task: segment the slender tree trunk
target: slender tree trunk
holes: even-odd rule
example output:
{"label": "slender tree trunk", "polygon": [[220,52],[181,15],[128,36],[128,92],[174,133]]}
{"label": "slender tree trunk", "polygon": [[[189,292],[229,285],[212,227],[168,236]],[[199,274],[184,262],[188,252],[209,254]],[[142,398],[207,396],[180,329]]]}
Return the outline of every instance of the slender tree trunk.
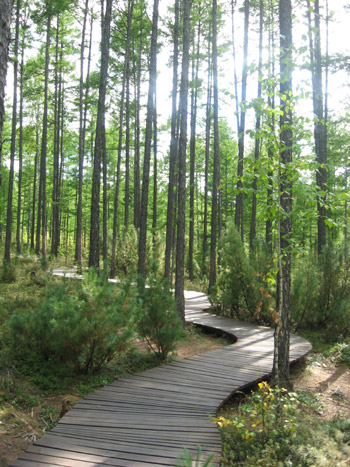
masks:
{"label": "slender tree trunk", "polygon": [[19,167],[18,192],[17,215],[17,231],[16,235],[17,241],[17,254],[21,254],[21,220],[22,198],[22,189],[23,167],[23,96],[24,74],[24,34],[22,38],[21,51],[20,80],[20,99],[19,122]]}
{"label": "slender tree trunk", "polygon": [[218,206],[218,195],[220,171],[220,155],[219,136],[218,93],[218,75],[217,52],[217,1],[213,0],[212,17],[212,51],[213,73],[213,91],[214,103],[213,108],[214,122],[214,162],[213,179],[212,200],[211,223],[210,265],[209,280],[209,293],[212,291],[216,283],[216,262],[217,228]]}
{"label": "slender tree trunk", "polygon": [[155,93],[154,97],[155,101],[154,105],[153,126],[153,153],[154,157],[153,170],[153,201],[152,224],[153,245],[154,251],[156,247],[156,238],[157,222],[157,218],[158,186],[158,146],[157,141],[158,137],[157,124],[157,93],[155,89]]}
{"label": "slender tree trunk", "polygon": [[10,263],[11,237],[12,233],[13,197],[14,173],[14,166],[16,147],[17,112],[18,64],[19,29],[20,23],[20,0],[17,0],[16,11],[16,28],[14,50],[14,73],[13,96],[12,124],[11,141],[10,166],[8,192],[6,226],[5,249],[4,260]]}
{"label": "slender tree trunk", "polygon": [[33,249],[34,251],[35,245],[35,215],[36,210],[37,188],[37,184],[38,164],[40,155],[39,150],[40,152],[39,141],[39,124],[38,119],[37,117],[36,126],[36,147],[34,167],[33,191],[32,208],[31,232],[31,249]]}
{"label": "slender tree trunk", "polygon": [[184,267],[185,245],[186,189],[186,163],[187,129],[188,95],[189,59],[190,35],[190,16],[191,0],[184,0],[183,5],[183,51],[179,111],[180,109],[180,130],[179,153],[178,188],[178,209],[177,232],[176,257],[175,292],[179,317],[184,321],[185,315],[184,290]]}
{"label": "slender tree trunk", "polygon": [[235,219],[235,224],[237,228],[241,233],[241,238],[244,242],[244,192],[243,194],[244,152],[245,120],[246,112],[244,107],[246,103],[247,84],[248,66],[248,40],[249,26],[250,4],[249,0],[245,0],[244,5],[244,12],[245,16],[244,27],[243,63],[242,76],[241,103],[241,107],[238,137],[238,149],[237,188]]}
{"label": "slender tree trunk", "polygon": [[240,126],[239,109],[238,85],[237,70],[236,52],[235,39],[235,7],[237,0],[231,0],[231,19],[232,33],[231,31],[232,39],[232,50],[233,56],[234,76],[235,98],[235,112],[236,116],[237,134],[239,135]]}
{"label": "slender tree trunk", "polygon": [[125,206],[124,225],[127,232],[129,225],[129,209],[130,187],[130,35],[133,13],[134,4],[134,0],[129,0],[128,5],[128,22],[127,35],[126,54],[127,58],[126,81],[126,110],[125,114],[126,124],[126,138],[125,161]]}
{"label": "slender tree trunk", "polygon": [[40,252],[40,231],[42,234],[42,256],[46,258],[47,227],[46,210],[46,169],[47,147],[48,119],[48,99],[49,77],[49,69],[50,57],[49,53],[50,47],[51,13],[51,8],[52,4],[50,0],[48,6],[48,17],[46,33],[45,60],[44,96],[42,135],[41,143],[40,162],[39,193],[38,207],[37,228],[36,252],[39,256]]}
{"label": "slender tree trunk", "polygon": [[274,377],[279,387],[291,387],[289,371],[290,317],[290,295],[291,273],[291,253],[290,248],[291,244],[292,224],[291,216],[292,212],[292,183],[290,179],[293,146],[292,121],[292,95],[293,91],[292,82],[292,11],[291,0],[280,0],[279,5],[280,37],[280,72],[281,76],[280,89],[281,98],[280,103],[281,108],[280,127],[280,158],[279,191],[280,214],[279,225],[279,269],[277,290],[278,294],[277,308],[278,312],[275,334]]}
{"label": "slender tree trunk", "polygon": [[54,152],[53,175],[52,211],[52,234],[51,253],[57,257],[58,253],[58,238],[57,238],[59,223],[59,198],[58,194],[59,188],[59,160],[60,138],[61,99],[60,92],[61,88],[60,77],[60,70],[59,72],[60,64],[59,39],[60,31],[60,14],[57,15],[56,40],[56,52],[55,75],[55,94],[54,117]]}
{"label": "slender tree trunk", "polygon": [[317,224],[318,232],[318,254],[320,255],[326,243],[326,226],[325,221],[326,217],[327,181],[327,138],[324,105],[323,100],[322,67],[321,44],[320,15],[319,0],[315,0],[313,4],[314,14],[314,25],[312,24],[310,0],[307,0],[309,27],[310,56],[312,76],[313,96],[313,108],[315,116],[314,127],[314,135],[316,158],[318,166],[316,170],[316,183],[318,191],[317,198],[317,202],[318,220]]}
{"label": "slender tree trunk", "polygon": [[[82,216],[83,194],[83,175],[84,161],[85,139],[86,115],[84,115],[84,58],[85,44],[86,28],[89,0],[85,0],[84,15],[82,31],[82,37],[80,49],[80,74],[79,97],[79,168],[78,191],[78,202],[77,206],[76,231],[75,261],[81,269],[82,265]],[[90,40],[92,33],[92,24],[91,22],[90,35]],[[89,75],[89,71],[88,69],[87,79]],[[85,109],[87,108],[85,101]],[[91,53],[89,47],[89,54]],[[88,65],[89,68],[90,61]],[[87,87],[88,89],[88,82]]]}
{"label": "slender tree trunk", "polygon": [[12,6],[13,2],[10,0],[0,0],[0,24],[2,25],[0,29],[0,187],[2,182],[2,134],[5,111],[5,88],[7,68],[8,54],[8,48],[10,40],[10,32],[11,20]]}
{"label": "slender tree trunk", "polygon": [[209,171],[210,140],[211,124],[211,115],[212,87],[212,77],[210,53],[211,49],[211,33],[209,33],[208,44],[208,72],[207,91],[206,114],[206,121],[205,144],[205,163],[204,186],[204,206],[203,229],[203,250],[202,269],[205,274],[206,272],[206,264],[208,245],[208,193]]}
{"label": "slender tree trunk", "polygon": [[102,153],[102,160],[103,182],[103,201],[102,205],[103,215],[102,224],[103,234],[102,243],[102,247],[103,267],[106,272],[108,265],[107,252],[108,248],[107,243],[108,239],[107,238],[108,235],[107,230],[107,223],[108,219],[107,204],[108,203],[107,198],[107,163],[106,140],[106,135],[104,129],[104,135],[103,137],[105,142]]}
{"label": "slender tree trunk", "polygon": [[159,12],[159,0],[154,0],[153,9],[152,27],[151,48],[149,78],[149,85],[147,107],[145,145],[143,172],[142,194],[141,199],[141,209],[142,215],[140,219],[139,255],[138,270],[138,274],[143,277],[145,277],[146,271],[146,254],[147,232],[148,195],[149,189],[150,160],[151,156],[152,127],[154,108],[154,100],[156,85],[157,63],[158,22]]}
{"label": "slender tree trunk", "polygon": [[[201,20],[199,20],[198,27],[197,49],[196,54],[196,59],[193,59],[192,68],[192,79],[193,85],[191,95],[191,121],[190,125],[191,129],[190,146],[190,211],[189,234],[189,258],[188,269],[190,281],[193,281],[194,277],[193,265],[194,243],[194,239],[195,235],[194,231],[195,221],[194,214],[195,216],[195,170],[196,148],[196,134],[197,112],[198,88],[199,64],[201,29]],[[198,8],[201,9],[201,3],[200,1]]]}
{"label": "slender tree trunk", "polygon": [[120,180],[122,148],[123,133],[124,111],[125,90],[126,72],[127,65],[125,59],[124,65],[124,69],[123,76],[121,97],[119,115],[119,128],[118,145],[117,166],[116,181],[115,186],[114,207],[113,222],[112,245],[111,262],[111,266],[110,277],[114,279],[116,272],[116,254],[117,236],[118,224],[119,202]]}
{"label": "slender tree trunk", "polygon": [[[123,132],[124,112],[125,90],[129,72],[130,39],[131,23],[132,19],[134,2],[132,0],[128,6],[128,21],[126,43],[126,50],[124,63],[122,87],[121,100],[120,104],[119,125],[118,151],[117,162],[117,167],[116,182],[114,202],[113,229],[112,244],[111,267],[110,275],[113,279],[116,273],[116,253],[117,235],[119,204],[120,177],[122,152]],[[129,139],[127,138],[126,144],[129,145]],[[130,129],[127,128],[127,133],[130,133]],[[128,154],[128,149],[125,150]],[[125,211],[125,217],[126,215],[126,209]]]}
{"label": "slender tree trunk", "polygon": [[109,57],[110,30],[113,0],[107,0],[106,5],[106,9],[101,22],[102,31],[101,32],[101,67],[99,91],[98,110],[97,116],[95,148],[94,154],[93,175],[91,206],[90,248],[89,255],[89,267],[99,268],[100,250],[99,241],[100,243],[100,182],[101,162],[105,145],[105,103],[107,84],[108,65]]}
{"label": "slender tree trunk", "polygon": [[[269,23],[269,45],[268,49],[269,59],[269,74],[268,97],[268,106],[270,110],[271,108],[268,124],[271,136],[271,140],[273,140],[275,132],[275,88],[273,82],[273,78],[275,75],[275,38],[274,7],[273,0],[270,0],[270,6],[269,10],[270,14]],[[265,234],[266,250],[268,255],[272,257],[273,249],[272,220],[273,196],[273,171],[269,169],[268,174],[267,199],[267,217],[265,227]],[[267,147],[268,157],[272,164],[274,153],[273,143],[269,143]]]}
{"label": "slender tree trunk", "polygon": [[143,39],[143,8],[141,12],[140,25],[140,32],[139,53],[137,65],[137,71],[135,79],[135,90],[136,94],[135,113],[135,142],[134,165],[134,225],[137,230],[140,226],[140,157],[140,110],[141,88],[142,57]]}
{"label": "slender tree trunk", "polygon": [[259,5],[259,52],[258,75],[258,82],[257,103],[258,107],[256,111],[255,140],[254,161],[255,159],[254,171],[253,190],[251,223],[250,228],[250,250],[252,253],[255,249],[256,233],[257,195],[257,187],[258,183],[257,166],[260,156],[260,147],[261,139],[260,135],[261,121],[261,112],[259,107],[260,105],[262,94],[262,63],[263,41],[264,13],[264,4],[263,0],[260,0]]}
{"label": "slender tree trunk", "polygon": [[175,198],[175,170],[178,152],[178,143],[177,132],[178,120],[177,116],[178,72],[179,35],[179,0],[175,0],[175,11],[174,24],[173,41],[174,45],[173,60],[173,71],[172,102],[171,133],[171,139],[169,165],[168,201],[167,210],[166,240],[165,261],[165,267],[164,276],[169,279],[170,277],[170,270],[173,246],[173,222]]}

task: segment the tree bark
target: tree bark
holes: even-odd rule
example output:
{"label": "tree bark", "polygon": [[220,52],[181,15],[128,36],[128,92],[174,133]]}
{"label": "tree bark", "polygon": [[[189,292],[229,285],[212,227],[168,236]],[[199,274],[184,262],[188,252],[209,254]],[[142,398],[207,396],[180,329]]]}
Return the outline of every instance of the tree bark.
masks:
{"label": "tree bark", "polygon": [[165,260],[165,267],[164,276],[170,280],[170,274],[173,245],[173,225],[175,196],[175,170],[178,153],[178,142],[177,133],[178,119],[177,110],[178,66],[179,40],[179,0],[175,0],[175,10],[174,25],[173,40],[174,44],[173,59],[172,106],[171,127],[171,140],[169,162],[168,202],[167,207],[166,241]]}
{"label": "tree bark", "polygon": [[213,115],[214,137],[214,161],[213,178],[212,199],[211,222],[211,233],[210,256],[209,289],[209,293],[212,291],[216,283],[216,256],[217,234],[218,201],[218,194],[220,171],[220,152],[219,139],[218,90],[218,75],[217,52],[217,1],[213,0],[212,15],[212,53],[213,75]]}
{"label": "tree bark", "polygon": [[238,134],[238,148],[237,187],[235,218],[235,224],[237,228],[241,233],[241,240],[244,241],[244,196],[243,189],[244,157],[245,122],[246,112],[244,107],[246,102],[248,67],[248,40],[249,26],[250,4],[249,0],[245,0],[244,5],[244,12],[245,16],[244,27],[243,63],[242,75],[241,104],[240,118]]}
{"label": "tree bark", "polygon": [[126,112],[125,116],[126,124],[126,137],[125,160],[125,204],[124,225],[127,232],[129,225],[129,208],[130,186],[130,57],[130,35],[133,13],[134,4],[134,0],[129,0],[128,5],[127,35],[126,40],[127,40],[126,47],[126,59],[127,63],[126,76]]}
{"label": "tree bark", "polygon": [[[195,171],[196,149],[196,134],[197,112],[198,90],[199,62],[200,49],[201,31],[201,20],[199,20],[198,27],[197,48],[195,56],[197,58],[193,58],[192,69],[192,81],[191,104],[191,119],[190,126],[191,130],[190,145],[190,208],[189,215],[190,213],[189,232],[189,253],[188,272],[190,281],[193,281],[194,277],[193,265],[194,243],[194,238],[195,236],[194,231],[195,221],[194,217],[195,193]],[[198,8],[201,9],[201,3],[200,1]]]}
{"label": "tree bark", "polygon": [[146,254],[147,232],[148,197],[149,187],[150,161],[151,155],[152,129],[154,109],[154,101],[156,84],[157,64],[158,21],[159,13],[159,0],[154,0],[153,9],[152,27],[151,50],[149,76],[149,85],[147,107],[146,125],[145,144],[142,187],[141,206],[142,215],[140,219],[139,255],[138,270],[138,274],[143,277],[145,277],[146,271]]}
{"label": "tree bark", "polygon": [[[75,260],[80,269],[82,265],[82,216],[83,194],[83,172],[84,162],[85,140],[84,97],[84,58],[85,44],[86,28],[89,0],[85,0],[84,15],[82,31],[82,37],[80,49],[80,72],[79,95],[79,161],[78,198],[76,224],[76,237],[75,256]],[[92,23],[91,21],[90,36],[91,40],[92,28]],[[89,75],[89,71],[88,69],[87,80]],[[91,53],[89,47],[89,54]]]}
{"label": "tree bark", "polygon": [[13,2],[10,0],[0,0],[0,187],[2,182],[2,174],[1,170],[2,164],[2,134],[5,111],[5,88],[7,68],[8,54],[8,48],[10,40],[10,32],[11,20],[12,6]]}
{"label": "tree bark", "polygon": [[134,164],[134,225],[137,230],[140,225],[140,110],[141,88],[142,55],[143,41],[143,10],[142,8],[140,22],[140,31],[139,54],[137,64],[137,69],[135,68],[135,92],[136,96],[135,103],[135,141]]}
{"label": "tree bark", "polygon": [[250,230],[250,252],[255,251],[256,231],[257,198],[258,177],[257,174],[257,166],[260,156],[260,147],[261,139],[260,135],[261,121],[261,112],[259,107],[260,105],[262,94],[262,62],[263,42],[264,12],[264,4],[263,0],[260,0],[259,5],[259,52],[258,75],[257,110],[256,108],[255,142],[254,155],[254,162],[255,160],[254,169],[253,191],[252,206],[252,212]]}
{"label": "tree bark", "polygon": [[292,122],[292,69],[293,65],[292,50],[292,11],[291,0],[279,0],[280,41],[280,72],[281,76],[280,87],[280,93],[281,97],[280,104],[282,114],[280,118],[280,146],[279,207],[280,211],[279,228],[279,269],[277,290],[278,294],[277,306],[278,314],[275,333],[274,375],[275,381],[279,387],[291,388],[289,371],[290,323],[290,296],[291,274],[291,260],[292,208],[292,185],[290,174],[291,169],[293,144]]}
{"label": "tree bark", "polygon": [[178,188],[178,209],[177,232],[176,257],[175,293],[178,315],[184,322],[185,316],[184,289],[184,267],[185,245],[186,199],[186,171],[187,127],[188,97],[189,58],[190,34],[190,12],[191,4],[190,0],[184,0],[183,5],[183,51],[181,80],[179,110],[180,112],[180,130],[179,153]]}
{"label": "tree bark", "polygon": [[316,158],[318,166],[316,170],[316,183],[318,191],[317,198],[317,203],[318,219],[317,223],[318,233],[318,254],[320,255],[326,243],[326,226],[325,222],[326,216],[327,190],[327,129],[325,115],[322,76],[321,36],[320,25],[320,15],[319,0],[314,0],[314,27],[312,26],[311,15],[310,1],[308,0],[309,37],[310,43],[310,56],[312,76],[313,94],[313,108],[315,116],[314,125],[314,135]]}
{"label": "tree bark", "polygon": [[208,245],[208,193],[209,171],[210,140],[211,124],[211,120],[212,118],[211,113],[212,103],[211,105],[212,97],[212,75],[210,54],[211,48],[211,34],[209,31],[208,46],[208,68],[207,91],[206,114],[205,146],[205,158],[204,191],[204,206],[203,229],[203,247],[202,270],[205,275],[206,273],[206,264]]}
{"label": "tree bark", "polygon": [[106,9],[101,22],[101,67],[99,91],[95,146],[94,154],[93,177],[91,207],[90,247],[89,256],[89,267],[99,268],[100,250],[100,184],[101,162],[102,157],[105,146],[105,103],[107,82],[109,55],[110,31],[112,8],[113,0],[107,0]]}
{"label": "tree bark", "polygon": [[[23,98],[24,76],[24,33],[22,37],[21,52],[20,77],[20,98],[19,121],[19,163],[18,186],[17,218],[17,230],[16,234],[17,252],[18,255],[21,254],[22,247],[21,246],[21,220],[22,198],[22,190],[23,168]],[[23,227],[23,221],[22,224]]]}
{"label": "tree bark", "polygon": [[18,59],[19,37],[20,13],[20,0],[17,0],[16,11],[16,28],[14,50],[14,73],[13,96],[12,122],[11,141],[10,166],[7,207],[6,230],[4,260],[10,263],[11,237],[12,233],[13,197],[14,173],[14,166],[16,147],[17,114],[18,71]]}

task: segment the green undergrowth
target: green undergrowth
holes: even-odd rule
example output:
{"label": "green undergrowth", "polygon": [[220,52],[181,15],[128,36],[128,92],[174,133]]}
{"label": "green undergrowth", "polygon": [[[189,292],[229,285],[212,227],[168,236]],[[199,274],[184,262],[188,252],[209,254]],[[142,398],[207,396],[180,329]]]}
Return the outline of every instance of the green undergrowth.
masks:
{"label": "green undergrowth", "polygon": [[316,396],[306,392],[289,392],[284,389],[272,388],[266,381],[259,384],[257,389],[249,394],[237,394],[230,404],[225,406],[214,420],[219,427],[223,442],[223,454],[222,461],[223,465],[240,466],[330,466],[338,465],[350,457],[350,419],[336,417],[329,421],[321,420],[319,415],[320,403]]}

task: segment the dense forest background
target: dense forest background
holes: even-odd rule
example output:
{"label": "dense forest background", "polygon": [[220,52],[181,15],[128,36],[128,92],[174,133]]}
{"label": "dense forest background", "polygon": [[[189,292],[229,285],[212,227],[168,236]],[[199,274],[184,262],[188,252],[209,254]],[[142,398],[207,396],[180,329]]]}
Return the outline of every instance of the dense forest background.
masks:
{"label": "dense forest background", "polygon": [[[210,290],[213,301],[233,313],[244,308],[251,314],[275,320],[280,303],[295,310],[294,322],[298,325],[307,320],[315,326],[330,320],[332,300],[339,299],[339,288],[347,281],[348,261],[349,106],[348,91],[349,57],[344,45],[337,41],[350,10],[345,1],[329,6],[327,0],[292,1],[292,24],[283,24],[285,9],[291,3],[272,0],[154,2],[141,0],[111,1],[16,0],[13,5],[8,66],[6,111],[1,146],[0,239],[7,263],[13,255],[31,252],[42,257],[65,256],[67,262],[107,269],[111,277],[136,272],[146,277],[153,261],[175,285],[179,314],[183,315],[184,276]],[[311,303],[317,302],[317,316],[310,314]],[[324,286],[327,276],[338,284]],[[335,308],[348,312],[339,302]]]}

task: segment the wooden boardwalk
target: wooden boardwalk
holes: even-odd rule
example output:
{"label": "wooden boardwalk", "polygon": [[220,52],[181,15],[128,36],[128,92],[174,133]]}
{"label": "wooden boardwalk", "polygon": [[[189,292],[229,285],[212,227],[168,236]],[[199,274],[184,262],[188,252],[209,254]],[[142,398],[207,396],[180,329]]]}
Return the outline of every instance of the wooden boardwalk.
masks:
{"label": "wooden boardwalk", "polygon": [[[117,381],[94,392],[75,405],[60,421],[55,428],[33,444],[11,465],[21,467],[51,466],[90,467],[102,465],[119,466],[175,466],[184,446],[195,453],[199,444],[204,454],[215,453],[215,463],[219,463],[221,448],[220,434],[214,422],[208,420],[226,400],[236,391],[263,379],[271,374],[273,359],[273,335],[271,329],[208,314],[202,311],[210,306],[206,296],[195,292],[186,292],[186,320],[207,328],[215,329],[236,337],[237,342],[227,347],[145,371]],[[291,362],[298,360],[310,351],[311,345],[299,337],[291,335]]]}

